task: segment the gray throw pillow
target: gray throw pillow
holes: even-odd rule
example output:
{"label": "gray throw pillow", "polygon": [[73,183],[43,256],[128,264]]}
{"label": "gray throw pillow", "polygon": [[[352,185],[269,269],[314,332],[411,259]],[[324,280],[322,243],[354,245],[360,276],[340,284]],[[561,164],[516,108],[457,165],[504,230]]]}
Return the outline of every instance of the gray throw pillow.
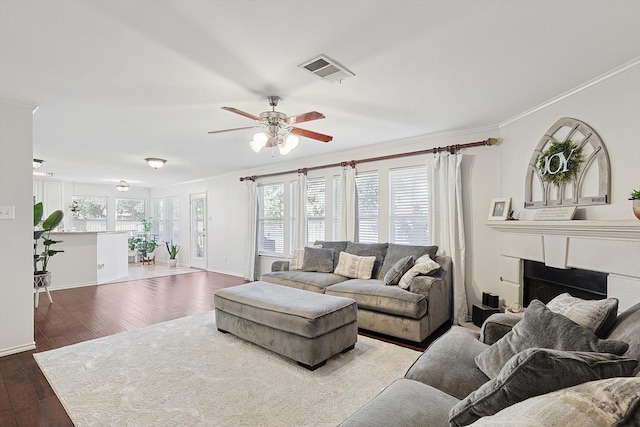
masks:
{"label": "gray throw pillow", "polygon": [[301,270],[308,272],[320,272],[329,273],[333,272],[334,249],[305,247],[304,252],[304,256]]}
{"label": "gray throw pillow", "polygon": [[452,427],[466,426],[485,416],[493,415],[507,407],[529,398],[591,381],[615,377],[630,377],[638,363],[635,359],[625,358],[606,353],[574,352],[536,348],[532,348],[523,351],[512,357],[502,369],[497,377],[483,385],[453,407],[449,414],[449,422]]}
{"label": "gray throw pillow", "polygon": [[613,378],[589,382],[532,398],[509,407],[492,416],[482,418],[474,423],[473,426],[492,427],[529,427],[552,426],[606,426],[629,427],[640,425],[640,378]]}
{"label": "gray throw pillow", "polygon": [[574,297],[567,293],[563,293],[550,301],[546,306],[552,311],[564,315],[576,323],[589,329],[601,338],[605,337],[615,322],[617,317],[618,305],[618,299],[614,298],[610,298],[599,300],[586,300]]}
{"label": "gray throw pillow", "polygon": [[608,340],[601,340],[586,328],[575,323],[566,317],[551,311],[539,300],[533,300],[526,310],[522,321],[518,322],[511,331],[483,352],[476,356],[475,361],[479,369],[491,379],[495,378],[509,359],[521,351],[526,349],[536,347],[572,351],[586,351],[608,353],[622,355],[628,348],[628,344],[622,341]]}
{"label": "gray throw pillow", "polygon": [[384,276],[384,281],[386,285],[398,285],[401,278],[414,264],[414,256],[406,256],[395,263]]}

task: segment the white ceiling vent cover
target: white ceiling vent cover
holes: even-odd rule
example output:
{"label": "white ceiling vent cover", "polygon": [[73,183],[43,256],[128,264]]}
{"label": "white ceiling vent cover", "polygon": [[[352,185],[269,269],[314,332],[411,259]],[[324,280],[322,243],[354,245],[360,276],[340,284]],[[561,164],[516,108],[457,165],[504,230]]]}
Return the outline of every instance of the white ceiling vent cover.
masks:
{"label": "white ceiling vent cover", "polygon": [[332,82],[341,81],[346,78],[355,76],[355,74],[336,61],[324,55],[322,55],[305,62],[297,67],[299,67],[327,81]]}

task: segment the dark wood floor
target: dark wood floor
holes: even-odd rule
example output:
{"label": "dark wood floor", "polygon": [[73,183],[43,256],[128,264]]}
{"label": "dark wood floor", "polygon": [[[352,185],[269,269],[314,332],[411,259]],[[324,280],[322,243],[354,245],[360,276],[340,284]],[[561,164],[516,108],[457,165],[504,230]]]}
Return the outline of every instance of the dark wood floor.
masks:
{"label": "dark wood floor", "polygon": [[[36,350],[0,358],[0,427],[74,426],[32,356],[34,352],[41,352],[84,341],[144,327],[157,323],[213,310],[213,295],[217,290],[247,282],[238,277],[204,271],[200,272],[119,283],[62,290],[52,292],[54,303],[50,304],[46,297],[41,297],[39,307],[35,312],[35,333]],[[438,336],[445,332],[451,325],[446,325],[421,344],[400,341],[393,338],[360,331],[361,334],[419,350],[423,350]]]}

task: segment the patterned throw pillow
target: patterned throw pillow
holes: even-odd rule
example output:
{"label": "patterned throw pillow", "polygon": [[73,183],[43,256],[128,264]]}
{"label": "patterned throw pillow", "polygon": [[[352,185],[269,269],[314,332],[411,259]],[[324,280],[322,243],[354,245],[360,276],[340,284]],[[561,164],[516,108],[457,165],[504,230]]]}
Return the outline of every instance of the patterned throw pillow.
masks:
{"label": "patterned throw pillow", "polygon": [[406,256],[395,263],[386,274],[384,278],[385,285],[397,285],[402,277],[414,264],[414,256]]}
{"label": "patterned throw pillow", "polygon": [[587,351],[618,354],[623,355],[630,345],[621,341],[600,339],[586,328],[575,323],[566,317],[551,311],[539,300],[533,300],[525,312],[523,319],[514,326],[512,330],[494,344],[476,356],[475,361],[479,369],[491,379],[495,378],[509,359],[521,351],[533,347],[572,351]]}
{"label": "patterned throw pillow", "polygon": [[472,424],[475,427],[513,427],[516,419],[518,427],[565,426],[613,426],[628,427],[640,425],[640,377],[614,378],[589,382],[532,398],[509,407],[492,416],[484,417]]}
{"label": "patterned throw pillow", "polygon": [[426,275],[439,269],[440,265],[436,262],[431,259],[427,253],[416,260],[414,266],[407,271],[401,278],[398,284],[402,289],[408,289],[413,278],[418,275]]}
{"label": "patterned throw pillow", "polygon": [[567,293],[563,293],[550,301],[546,306],[552,311],[564,315],[576,323],[589,329],[601,338],[605,337],[615,322],[617,317],[618,305],[618,299],[614,298],[610,298],[599,300],[586,300],[574,297]]}
{"label": "patterned throw pillow", "polygon": [[522,351],[510,359],[496,378],[486,383],[470,394],[450,410],[449,426],[465,426],[485,416],[493,415],[505,408],[529,398],[591,381],[615,377],[630,376],[639,362],[634,359],[626,358],[606,353],[580,352],[573,352],[536,348],[532,348]]}
{"label": "patterned throw pillow", "polygon": [[370,279],[372,274],[376,258],[375,256],[358,256],[345,252],[341,252],[339,258],[338,264],[334,272],[337,274],[350,278],[365,279]]}
{"label": "patterned throw pillow", "polygon": [[290,271],[295,270],[301,270],[304,257],[304,248],[300,248],[294,250],[291,258],[289,262],[289,269]]}

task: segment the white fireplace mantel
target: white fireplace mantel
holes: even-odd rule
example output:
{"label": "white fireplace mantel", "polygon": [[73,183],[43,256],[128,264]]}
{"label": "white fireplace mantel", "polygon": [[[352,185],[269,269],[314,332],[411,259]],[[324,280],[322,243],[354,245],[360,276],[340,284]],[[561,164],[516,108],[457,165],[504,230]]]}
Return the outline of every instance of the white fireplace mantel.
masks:
{"label": "white fireplace mantel", "polygon": [[612,220],[574,220],[572,221],[491,221],[486,224],[499,233],[500,272],[501,292],[507,305],[516,302],[522,303],[522,259],[544,262],[547,266],[558,268],[577,268],[608,273],[608,295],[616,297],[620,300],[620,309],[640,301],[640,221]]}

